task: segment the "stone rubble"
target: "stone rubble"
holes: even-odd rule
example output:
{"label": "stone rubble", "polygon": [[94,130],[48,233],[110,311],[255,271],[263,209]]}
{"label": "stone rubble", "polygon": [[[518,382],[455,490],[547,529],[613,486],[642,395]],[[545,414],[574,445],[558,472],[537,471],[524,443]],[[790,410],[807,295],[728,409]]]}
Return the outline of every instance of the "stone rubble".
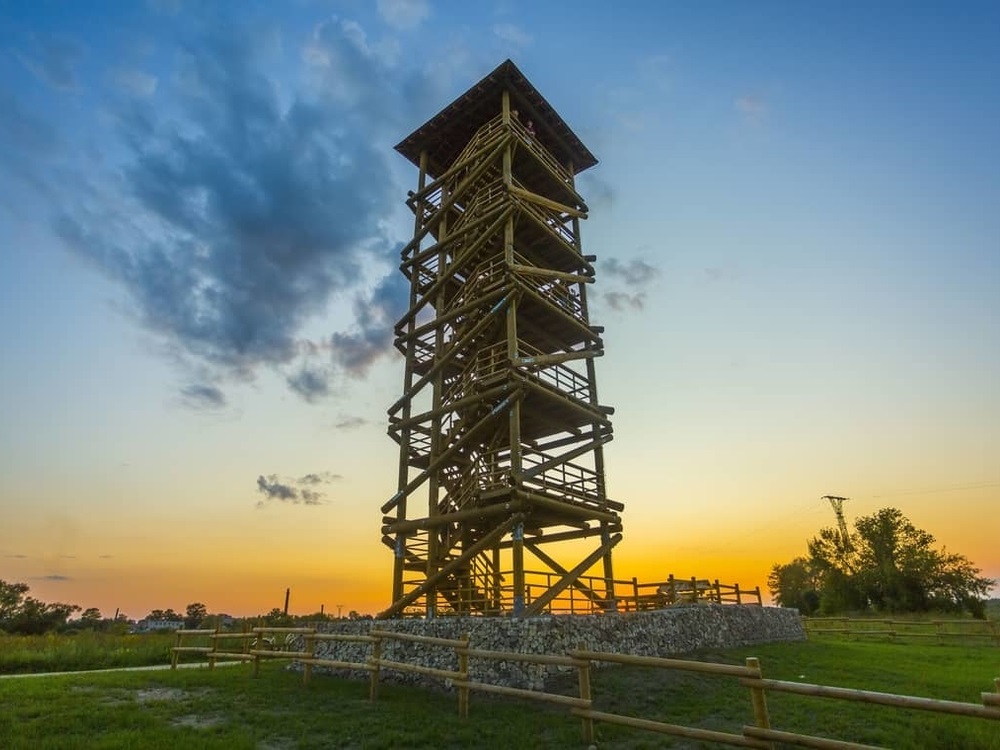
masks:
{"label": "stone rubble", "polygon": [[[340,620],[316,624],[319,633],[367,634],[372,629],[453,639],[470,638],[469,648],[535,654],[564,654],[575,649],[660,657],[675,657],[704,649],[737,647],[776,641],[802,641],[806,636],[797,610],[749,605],[698,604],[677,604],[665,609],[632,613],[591,615],[553,615],[528,618],[440,617],[436,619],[366,620]],[[570,667],[469,658],[470,680],[534,690],[543,690],[546,678]],[[386,639],[382,643],[382,658],[452,671],[458,668],[456,653],[452,648]],[[371,654],[371,644],[319,641],[315,653],[316,658],[365,663]],[[382,678],[404,683],[441,685],[443,681],[419,675],[383,669]],[[356,670],[331,670],[315,667],[316,674],[325,671],[367,680],[367,672]]]}

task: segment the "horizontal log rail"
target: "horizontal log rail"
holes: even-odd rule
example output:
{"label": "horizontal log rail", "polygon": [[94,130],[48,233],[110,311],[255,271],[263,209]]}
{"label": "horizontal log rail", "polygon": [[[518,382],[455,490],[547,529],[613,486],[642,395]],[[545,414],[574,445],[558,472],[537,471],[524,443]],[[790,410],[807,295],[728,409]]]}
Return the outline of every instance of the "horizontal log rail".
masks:
{"label": "horizontal log rail", "polygon": [[906,620],[890,618],[840,617],[802,617],[802,623],[808,635],[827,635],[848,637],[887,637],[893,640],[921,639],[928,638],[941,640],[952,639],[987,639],[1000,647],[1000,623],[991,619],[917,620]]}
{"label": "horizontal log rail", "polygon": [[[208,656],[212,664],[217,657],[254,660],[256,677],[260,658],[283,658],[296,660],[304,666],[304,684],[308,686],[313,666],[369,672],[369,698],[376,701],[382,669],[406,672],[444,680],[457,690],[459,716],[468,717],[470,692],[477,691],[537,701],[567,707],[571,715],[581,720],[585,743],[594,742],[594,722],[616,724],[652,732],[741,747],[770,748],[774,742],[825,750],[875,750],[873,746],[771,728],[765,695],[769,692],[866,703],[901,709],[913,709],[942,714],[1000,721],[1000,678],[994,679],[994,692],[982,692],[980,704],[764,678],[757,658],[749,657],[743,665],[595,651],[580,647],[565,654],[535,654],[471,648],[468,633],[460,639],[394,632],[377,628],[366,634],[317,633],[314,628],[260,627],[241,633],[222,633],[217,630],[177,630],[177,644],[172,650],[172,669],[180,653],[200,653]],[[602,663],[693,672],[737,679],[750,693],[754,723],[742,726],[737,734],[594,710],[591,692],[591,668]],[[579,677],[579,697],[469,679],[469,659],[575,668]],[[455,668],[451,669],[382,657],[386,640],[452,650],[455,656]],[[301,637],[305,647],[297,650],[269,650],[249,647],[243,652],[218,652],[219,641],[243,640],[246,644],[274,634]],[[339,642],[371,645],[371,653],[363,663],[315,654],[318,642]],[[213,647],[186,646],[181,643],[185,637],[207,637],[213,641]]]}

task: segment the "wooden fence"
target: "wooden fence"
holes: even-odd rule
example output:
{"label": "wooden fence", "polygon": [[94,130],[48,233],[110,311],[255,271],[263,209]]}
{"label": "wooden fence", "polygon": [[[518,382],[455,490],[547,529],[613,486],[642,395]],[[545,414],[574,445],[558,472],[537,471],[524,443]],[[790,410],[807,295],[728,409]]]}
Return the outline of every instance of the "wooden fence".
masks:
{"label": "wooden fence", "polygon": [[[367,636],[318,633],[312,628],[276,628],[260,627],[241,633],[221,633],[216,630],[178,630],[171,665],[176,668],[179,655],[189,653],[205,656],[211,668],[218,659],[235,659],[254,662],[253,676],[258,676],[260,659],[292,659],[304,665],[303,682],[308,686],[314,666],[367,671],[369,675],[369,698],[376,701],[382,670],[407,672],[440,679],[457,689],[459,716],[468,717],[471,692],[486,692],[565,706],[582,721],[583,741],[594,743],[594,724],[600,722],[621,725],[658,733],[740,747],[771,748],[776,741],[800,747],[839,750],[876,750],[873,746],[780,730],[771,726],[767,705],[767,692],[843,700],[1000,721],[1000,678],[994,679],[994,692],[982,692],[977,704],[764,678],[758,659],[750,657],[741,665],[597,652],[580,648],[563,655],[527,654],[470,648],[468,634],[457,640],[374,629]],[[593,710],[592,666],[601,664],[630,665],[701,673],[737,679],[749,692],[753,723],[742,726],[740,733],[718,731]],[[568,667],[577,670],[579,695],[567,695],[469,680],[469,661],[475,659]],[[382,645],[387,639],[453,651],[454,669],[435,668],[382,658]],[[370,643],[370,653],[365,662],[348,662],[315,657],[317,643],[327,641]],[[184,646],[184,637],[211,638],[213,646]],[[240,651],[219,650],[219,641],[234,641],[242,639],[244,645]]]}
{"label": "wooden fence", "polygon": [[962,639],[981,643],[985,641],[1000,646],[1000,623],[994,620],[960,619],[922,621],[912,620],[838,617],[805,617],[801,619],[808,635],[830,635],[849,638],[884,638],[895,641],[933,639],[942,642],[952,639]]}

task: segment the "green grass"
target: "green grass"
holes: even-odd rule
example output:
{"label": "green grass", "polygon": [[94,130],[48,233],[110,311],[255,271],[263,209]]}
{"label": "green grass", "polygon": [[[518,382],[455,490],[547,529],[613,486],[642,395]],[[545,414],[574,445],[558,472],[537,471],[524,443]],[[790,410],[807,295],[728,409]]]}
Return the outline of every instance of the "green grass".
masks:
{"label": "green grass", "polygon": [[[367,683],[316,675],[310,687],[303,687],[300,674],[273,663],[263,665],[260,679],[251,679],[249,665],[149,673],[117,673],[0,680],[0,748],[43,750],[50,748],[249,748],[260,750],[300,748],[463,748],[474,747],[581,748],[580,724],[565,709],[472,693],[470,718],[459,720],[454,692],[382,684],[378,703],[367,702]],[[978,703],[980,692],[992,690],[992,679],[1000,675],[1000,648],[956,645],[922,645],[824,640],[718,651],[696,656],[703,660],[742,664],[748,655],[759,656],[765,677]],[[774,728],[897,748],[961,748],[969,750],[1000,750],[1000,721],[948,716],[827,699],[768,693],[768,707]],[[736,679],[644,668],[610,667],[592,671],[595,709],[679,724],[733,732],[753,721],[748,692]],[[597,724],[598,746],[610,750],[668,747],[691,748],[711,746],[607,724]],[[554,680],[550,689],[570,695],[577,691],[574,674]]]}
{"label": "green grass", "polygon": [[73,635],[42,635],[36,636],[0,635],[0,674],[15,674],[142,666],[169,663],[170,650],[175,638],[174,633],[138,634],[120,635],[86,631]]}

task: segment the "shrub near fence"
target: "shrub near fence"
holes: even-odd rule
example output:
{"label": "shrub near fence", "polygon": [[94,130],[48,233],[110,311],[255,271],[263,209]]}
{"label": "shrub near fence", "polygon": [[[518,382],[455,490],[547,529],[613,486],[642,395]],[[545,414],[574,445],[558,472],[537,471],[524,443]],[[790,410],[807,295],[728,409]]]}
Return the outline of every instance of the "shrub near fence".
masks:
{"label": "shrub near fence", "polygon": [[907,640],[936,639],[942,642],[957,639],[976,641],[980,643],[984,640],[1000,647],[1000,623],[993,620],[961,619],[933,620],[928,621],[866,618],[832,617],[801,618],[807,635],[826,635],[863,638],[887,638],[891,640]]}
{"label": "shrub near fence", "polygon": [[[457,689],[459,716],[468,717],[471,691],[487,692],[567,706],[571,714],[581,719],[584,742],[593,743],[595,722],[612,723],[664,734],[742,747],[772,748],[774,741],[807,748],[835,748],[839,750],[873,750],[873,746],[780,730],[772,727],[767,707],[767,691],[858,702],[1000,721],[1000,678],[994,679],[994,692],[981,692],[981,704],[951,701],[764,678],[757,658],[749,657],[745,666],[574,649],[565,655],[511,653],[469,648],[469,638],[450,639],[373,629],[367,636],[316,633],[311,628],[257,628],[241,637],[258,639],[275,634],[301,638],[307,647],[293,651],[296,641],[289,643],[289,651],[252,648],[244,652],[222,652],[202,647],[186,647],[180,644],[183,635],[206,636],[206,631],[179,631],[175,655],[186,653],[203,654],[211,661],[240,653],[254,659],[256,677],[260,658],[299,659],[305,666],[304,683],[309,684],[311,666],[321,664],[347,669],[366,669],[370,674],[369,700],[377,700],[381,670],[395,670],[439,678]],[[686,726],[593,710],[592,665],[619,664],[703,673],[736,678],[749,690],[753,724],[744,724],[739,734]],[[579,697],[469,680],[469,659],[560,665],[578,670]],[[382,658],[382,644],[386,639],[453,651],[455,669],[442,669]],[[364,664],[314,658],[317,640],[340,640],[363,641],[371,645],[371,654]]]}

